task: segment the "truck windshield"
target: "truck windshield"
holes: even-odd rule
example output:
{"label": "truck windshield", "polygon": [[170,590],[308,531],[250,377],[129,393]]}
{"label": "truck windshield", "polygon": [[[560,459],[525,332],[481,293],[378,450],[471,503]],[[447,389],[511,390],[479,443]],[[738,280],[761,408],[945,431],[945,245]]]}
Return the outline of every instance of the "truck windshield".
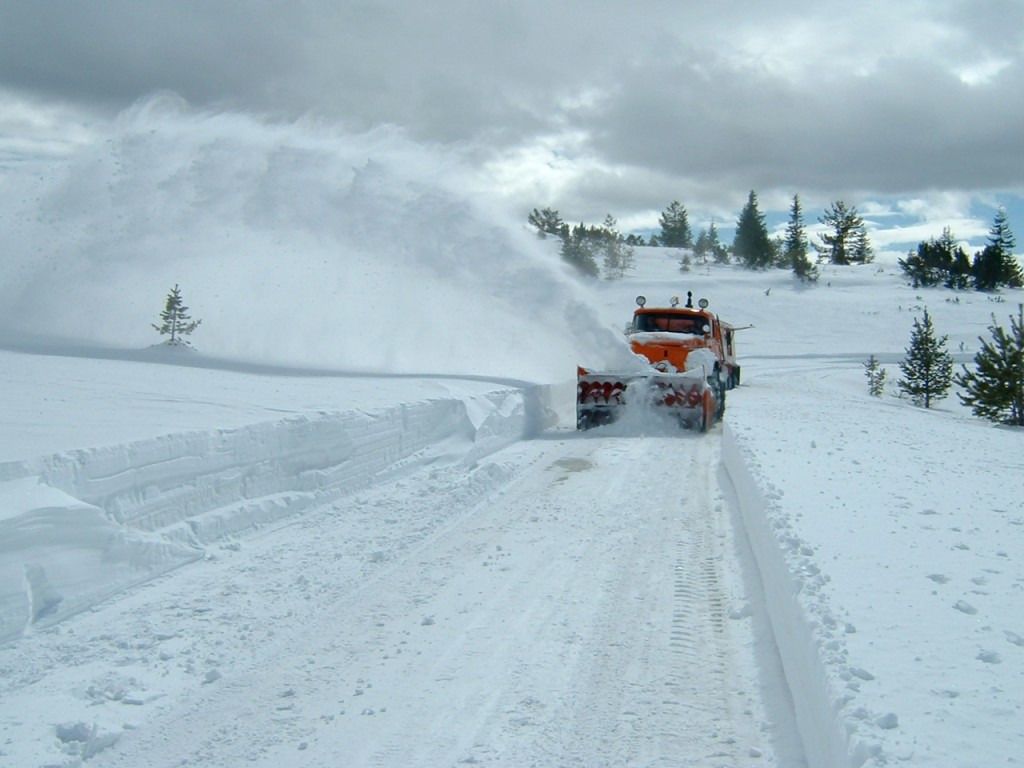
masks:
{"label": "truck windshield", "polygon": [[636,316],[633,329],[638,332],[662,332],[685,333],[697,335],[704,335],[703,326],[709,322],[701,316],[691,315],[645,313]]}

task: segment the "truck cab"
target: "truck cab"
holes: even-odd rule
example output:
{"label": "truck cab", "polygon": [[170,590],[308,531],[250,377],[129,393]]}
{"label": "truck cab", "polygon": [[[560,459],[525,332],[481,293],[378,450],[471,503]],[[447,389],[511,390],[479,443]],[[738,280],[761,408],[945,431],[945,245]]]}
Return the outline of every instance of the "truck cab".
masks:
{"label": "truck cab", "polygon": [[688,293],[686,305],[681,306],[678,297],[673,297],[670,307],[648,308],[644,296],[637,297],[639,308],[635,310],[632,323],[627,333],[632,351],[644,357],[655,367],[663,371],[687,371],[699,365],[704,367],[706,376],[719,378],[726,389],[731,389],[739,383],[739,371],[735,351],[735,329],[707,309],[708,301],[701,299],[697,308],[693,307],[692,294]]}

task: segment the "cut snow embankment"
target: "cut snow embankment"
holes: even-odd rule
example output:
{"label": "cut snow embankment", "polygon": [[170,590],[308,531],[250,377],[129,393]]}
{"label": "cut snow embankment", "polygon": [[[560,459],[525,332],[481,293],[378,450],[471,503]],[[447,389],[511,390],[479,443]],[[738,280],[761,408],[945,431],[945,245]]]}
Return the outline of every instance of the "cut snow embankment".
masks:
{"label": "cut snow embankment", "polygon": [[[891,396],[872,398],[864,390],[862,365],[779,359],[757,371],[732,397],[721,451],[765,589],[766,603],[810,768],[855,768],[904,762],[935,767],[1004,764],[1019,752],[1024,655],[1019,607],[1024,568],[1018,555],[1024,542],[1024,519],[1020,513],[1019,433],[968,417],[952,403],[927,410]],[[1005,467],[1007,482],[992,482],[995,466]]]}
{"label": "cut snow embankment", "polygon": [[452,453],[469,463],[535,431],[546,413],[546,388],[502,388],[485,394],[410,402],[366,412],[322,413],[211,431],[191,431],[0,464],[0,640],[9,639],[30,628],[51,625],[129,587],[204,556],[204,546],[333,499],[395,472]]}
{"label": "cut snow embankment", "polygon": [[729,425],[724,424],[721,460],[734,488],[744,529],[754,555],[766,598],[773,633],[793,700],[796,719],[809,767],[850,765],[847,740],[836,708],[837,694],[827,668],[820,656],[820,640],[816,628],[821,617],[816,617],[818,605],[813,598],[815,584],[824,578],[806,556],[806,547],[787,523],[779,508],[780,495],[769,482],[752,468],[757,466],[748,448],[744,447]]}

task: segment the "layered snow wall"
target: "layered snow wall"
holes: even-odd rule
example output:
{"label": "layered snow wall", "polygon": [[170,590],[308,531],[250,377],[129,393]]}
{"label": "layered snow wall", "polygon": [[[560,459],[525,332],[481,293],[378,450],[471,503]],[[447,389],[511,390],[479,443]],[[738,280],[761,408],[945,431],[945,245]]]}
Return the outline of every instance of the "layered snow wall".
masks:
{"label": "layered snow wall", "polygon": [[37,627],[50,626],[125,589],[204,556],[206,546],[313,506],[327,503],[368,484],[433,451],[449,450],[468,463],[538,430],[548,412],[546,387],[499,390],[485,396],[407,403],[371,412],[323,413],[230,429],[171,434],[123,444],[65,452],[26,461],[0,464],[0,642]]}

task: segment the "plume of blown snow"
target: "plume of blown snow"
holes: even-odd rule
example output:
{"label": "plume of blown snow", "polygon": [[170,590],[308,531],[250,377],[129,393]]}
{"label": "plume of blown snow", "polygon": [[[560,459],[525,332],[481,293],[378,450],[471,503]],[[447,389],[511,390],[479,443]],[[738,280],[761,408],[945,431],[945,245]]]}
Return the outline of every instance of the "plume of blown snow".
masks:
{"label": "plume of blown snow", "polygon": [[103,138],[77,150],[70,159],[43,171],[9,171],[1,188],[10,234],[0,275],[0,334],[45,336],[124,348],[145,347],[162,341],[154,329],[170,288],[177,284],[193,318],[203,321],[190,340],[203,353],[234,359],[374,372],[472,374],[549,381],[572,377],[576,359],[622,354],[617,334],[590,321],[578,284],[551,247],[487,198],[454,151],[414,144],[392,127],[356,134],[311,120],[277,123],[245,114],[196,112],[174,95],[160,93],[118,116]]}

